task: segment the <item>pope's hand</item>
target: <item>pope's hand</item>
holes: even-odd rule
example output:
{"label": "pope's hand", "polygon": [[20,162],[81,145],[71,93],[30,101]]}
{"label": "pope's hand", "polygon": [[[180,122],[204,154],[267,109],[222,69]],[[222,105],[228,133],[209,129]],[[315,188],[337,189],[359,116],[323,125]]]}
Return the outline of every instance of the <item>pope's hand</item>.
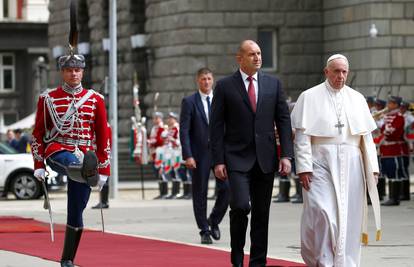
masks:
{"label": "pope's hand", "polygon": [[34,172],[34,174],[35,178],[36,178],[41,182],[45,181],[45,176],[46,174],[45,169],[41,168],[40,169],[36,169]]}
{"label": "pope's hand", "polygon": [[104,175],[99,175],[99,180],[97,186],[98,186],[98,190],[101,191],[106,182],[108,178],[108,176]]}
{"label": "pope's hand", "polygon": [[305,173],[301,173],[297,174],[299,175],[300,182],[305,190],[309,191],[310,187],[310,183],[312,182],[312,173],[310,172],[303,172]]}
{"label": "pope's hand", "polygon": [[374,174],[375,183],[378,184],[379,174],[380,173],[374,173],[373,176]]}

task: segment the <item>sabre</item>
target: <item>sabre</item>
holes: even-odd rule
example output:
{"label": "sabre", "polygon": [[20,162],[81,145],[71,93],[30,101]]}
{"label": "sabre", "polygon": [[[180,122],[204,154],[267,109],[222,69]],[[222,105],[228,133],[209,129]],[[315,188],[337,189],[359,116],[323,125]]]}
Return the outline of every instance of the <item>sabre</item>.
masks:
{"label": "sabre", "polygon": [[43,208],[46,209],[48,209],[49,215],[50,230],[51,236],[51,241],[54,242],[54,231],[53,220],[51,207],[49,198],[48,193],[45,182],[43,179],[42,184],[45,196],[44,204]]}
{"label": "sabre", "polygon": [[103,212],[102,204],[100,208],[101,216],[102,230],[103,234],[105,231],[104,219]]}

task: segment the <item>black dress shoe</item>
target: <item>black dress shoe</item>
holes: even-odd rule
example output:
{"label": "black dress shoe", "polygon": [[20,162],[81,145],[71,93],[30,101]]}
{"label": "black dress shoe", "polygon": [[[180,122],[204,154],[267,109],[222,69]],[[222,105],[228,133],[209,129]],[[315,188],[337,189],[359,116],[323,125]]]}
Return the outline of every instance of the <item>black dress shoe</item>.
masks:
{"label": "black dress shoe", "polygon": [[201,234],[201,244],[211,244],[213,243],[211,237],[210,238],[210,233],[206,232],[208,233],[205,233]]}
{"label": "black dress shoe", "polygon": [[72,261],[70,260],[64,260],[62,261],[61,262],[61,267],[74,267],[74,265]]}
{"label": "black dress shoe", "polygon": [[208,219],[208,223],[210,227],[210,229],[211,235],[214,240],[220,240],[221,236],[221,233],[218,225],[216,225],[212,224],[210,219]]}
{"label": "black dress shoe", "polygon": [[98,203],[98,204],[92,207],[92,209],[105,209],[109,208],[109,204],[105,203]]}

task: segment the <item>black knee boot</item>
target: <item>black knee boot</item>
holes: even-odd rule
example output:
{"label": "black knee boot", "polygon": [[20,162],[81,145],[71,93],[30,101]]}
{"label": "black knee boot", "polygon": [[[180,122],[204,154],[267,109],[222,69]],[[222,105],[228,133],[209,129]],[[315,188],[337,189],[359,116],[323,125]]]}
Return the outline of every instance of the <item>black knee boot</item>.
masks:
{"label": "black knee boot", "polygon": [[74,260],[80,241],[83,229],[79,228],[75,228],[68,225],[67,224],[65,233],[64,246],[61,259],[61,267],[74,267]]}
{"label": "black knee boot", "polygon": [[186,199],[191,199],[192,197],[192,185],[191,181],[186,181],[188,182],[185,182],[183,186],[184,188],[184,194],[183,198]]}
{"label": "black knee boot", "polygon": [[167,197],[168,191],[168,182],[166,181],[159,181],[159,193],[161,194],[153,199],[165,199]]}
{"label": "black knee boot", "polygon": [[183,182],[183,193],[177,196],[177,199],[190,199],[192,198],[191,194],[192,196],[192,186],[191,182],[185,181],[187,182]]}
{"label": "black knee boot", "polygon": [[173,180],[172,182],[172,186],[171,195],[170,195],[165,198],[169,199],[176,199],[180,192],[180,189],[181,181],[177,180]]}
{"label": "black knee boot", "polygon": [[379,175],[377,186],[378,193],[379,195],[379,199],[382,200],[383,200],[385,195],[386,195],[386,182],[385,177],[381,175],[380,177]]}
{"label": "black knee boot", "polygon": [[401,185],[401,191],[400,200],[410,200],[410,183],[409,179],[403,179]]}
{"label": "black knee boot", "polygon": [[296,190],[296,194],[291,198],[291,203],[303,203],[302,189],[302,185],[300,183],[300,179],[298,178],[294,178],[295,186]]}
{"label": "black knee boot", "polygon": [[276,203],[283,202],[289,202],[290,198],[289,199],[290,184],[290,180],[288,179],[280,179],[279,182],[279,196],[276,200],[272,201]]}
{"label": "black knee boot", "polygon": [[381,204],[381,205],[386,206],[395,206],[400,204],[400,193],[401,181],[394,179],[393,180],[389,180],[389,199]]}

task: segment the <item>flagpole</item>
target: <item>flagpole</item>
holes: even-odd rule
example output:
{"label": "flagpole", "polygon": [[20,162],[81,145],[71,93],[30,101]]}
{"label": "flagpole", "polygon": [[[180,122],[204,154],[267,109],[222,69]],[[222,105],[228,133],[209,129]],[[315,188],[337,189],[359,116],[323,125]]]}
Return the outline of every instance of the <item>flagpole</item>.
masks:
{"label": "flagpole", "polygon": [[116,198],[118,193],[118,125],[118,116],[117,109],[118,111],[117,84],[117,0],[109,0],[109,36],[110,40],[109,61],[109,81],[110,113],[110,122],[112,129],[112,140],[111,175],[110,198]]}

